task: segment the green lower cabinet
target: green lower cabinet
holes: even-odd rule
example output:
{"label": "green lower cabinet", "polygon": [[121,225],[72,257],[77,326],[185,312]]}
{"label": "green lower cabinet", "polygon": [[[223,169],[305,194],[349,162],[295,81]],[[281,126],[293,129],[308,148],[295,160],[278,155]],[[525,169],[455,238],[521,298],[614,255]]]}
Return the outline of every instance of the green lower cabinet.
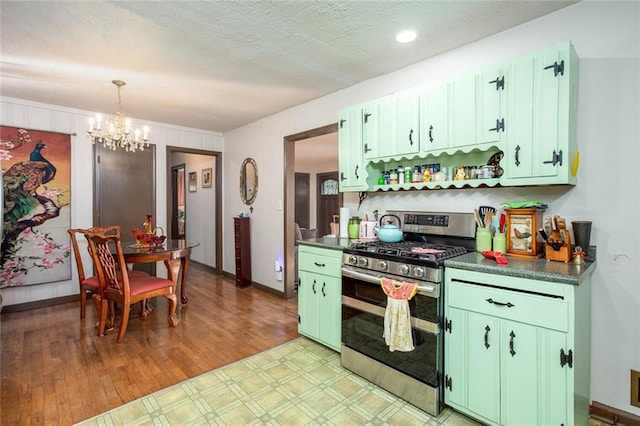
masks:
{"label": "green lower cabinet", "polygon": [[299,274],[300,280],[298,288],[298,309],[299,321],[298,332],[337,351],[340,351],[341,341],[341,281],[340,268],[341,251],[312,247],[300,246],[299,257]]}
{"label": "green lower cabinet", "polygon": [[[572,425],[585,423],[588,415],[589,340],[577,337],[588,335],[589,320],[576,333],[575,306],[588,310],[589,291],[565,284],[554,284],[487,274],[447,269],[445,285],[445,404],[488,425]],[[513,284],[513,292],[508,288]]]}

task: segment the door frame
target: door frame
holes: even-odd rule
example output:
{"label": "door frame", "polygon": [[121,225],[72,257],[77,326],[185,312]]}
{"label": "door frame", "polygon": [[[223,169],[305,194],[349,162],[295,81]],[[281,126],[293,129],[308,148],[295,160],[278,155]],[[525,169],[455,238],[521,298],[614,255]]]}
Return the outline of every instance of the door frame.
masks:
{"label": "door frame", "polygon": [[177,153],[184,153],[197,154],[211,156],[215,157],[215,175],[214,179],[215,185],[215,210],[214,215],[215,225],[215,243],[216,275],[223,275],[222,236],[222,193],[223,189],[222,174],[222,153],[218,151],[213,151],[172,146],[166,145],[166,194],[166,207],[167,217],[171,218],[173,194],[171,174],[172,170],[171,162],[172,154]]}
{"label": "door frame", "polygon": [[302,140],[338,132],[338,122],[328,125],[284,137],[284,170],[283,174],[284,184],[284,248],[285,265],[284,272],[284,297],[291,300],[295,295],[295,228],[294,223],[295,217],[294,213],[295,209],[295,142]]}

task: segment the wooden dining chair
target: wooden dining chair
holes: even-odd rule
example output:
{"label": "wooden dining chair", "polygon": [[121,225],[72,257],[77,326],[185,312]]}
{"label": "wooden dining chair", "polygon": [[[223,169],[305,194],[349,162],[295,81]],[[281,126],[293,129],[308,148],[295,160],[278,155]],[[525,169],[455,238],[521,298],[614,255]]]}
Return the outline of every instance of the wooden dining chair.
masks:
{"label": "wooden dining chair", "polygon": [[177,304],[177,299],[174,289],[174,283],[168,279],[152,276],[139,277],[127,274],[127,267],[125,262],[120,239],[120,226],[114,225],[115,232],[109,233],[86,233],[85,235],[89,242],[90,251],[97,271],[102,293],[99,329],[100,336],[104,333],[108,308],[108,302],[114,302],[122,305],[122,317],[117,342],[121,342],[123,340],[128,322],[131,305],[156,296],[165,296],[170,302],[168,320],[169,326],[177,326],[179,321],[175,315]]}
{"label": "wooden dining chair", "polygon": [[[85,271],[81,253],[79,249],[77,234],[98,233],[107,234],[115,232],[116,226],[111,226],[107,227],[73,228],[67,230],[71,237],[72,246],[77,267],[81,306],[80,319],[85,318],[86,314],[87,297],[89,296],[93,299],[98,317],[100,316],[101,296],[99,279],[97,275],[92,275],[87,277]],[[143,271],[128,271],[129,276],[138,276],[136,277],[148,276],[149,274]]]}

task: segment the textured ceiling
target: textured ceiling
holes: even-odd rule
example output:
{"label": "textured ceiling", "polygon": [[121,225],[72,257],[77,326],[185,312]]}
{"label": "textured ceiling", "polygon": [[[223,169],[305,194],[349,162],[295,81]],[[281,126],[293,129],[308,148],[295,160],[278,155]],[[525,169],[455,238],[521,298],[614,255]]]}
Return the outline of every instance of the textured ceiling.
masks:
{"label": "textured ceiling", "polygon": [[[0,5],[1,66],[0,93],[5,96],[111,114],[115,113],[117,105],[116,89],[110,80],[119,79],[128,82],[121,92],[126,116],[189,127],[224,132],[371,78],[390,72],[568,6],[575,1],[274,1],[90,1],[2,1]],[[411,27],[418,32],[418,40],[410,45],[399,45],[394,40],[395,32]]]}

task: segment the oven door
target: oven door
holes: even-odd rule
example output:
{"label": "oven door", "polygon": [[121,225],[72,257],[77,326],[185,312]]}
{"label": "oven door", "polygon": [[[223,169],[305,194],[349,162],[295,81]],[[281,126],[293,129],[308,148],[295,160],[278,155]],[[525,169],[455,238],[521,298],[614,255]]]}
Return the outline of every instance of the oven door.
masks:
{"label": "oven door", "polygon": [[[419,290],[409,302],[412,328],[412,334],[415,350],[408,352],[390,351],[384,340],[384,317],[387,301],[387,297],[380,284],[381,275],[344,265],[342,272],[342,342],[345,346],[433,387],[438,387],[442,370],[443,354],[443,342],[439,322],[442,317],[442,305],[439,297],[439,284],[423,282],[419,282]],[[402,281],[407,278],[385,275],[385,277]]]}

